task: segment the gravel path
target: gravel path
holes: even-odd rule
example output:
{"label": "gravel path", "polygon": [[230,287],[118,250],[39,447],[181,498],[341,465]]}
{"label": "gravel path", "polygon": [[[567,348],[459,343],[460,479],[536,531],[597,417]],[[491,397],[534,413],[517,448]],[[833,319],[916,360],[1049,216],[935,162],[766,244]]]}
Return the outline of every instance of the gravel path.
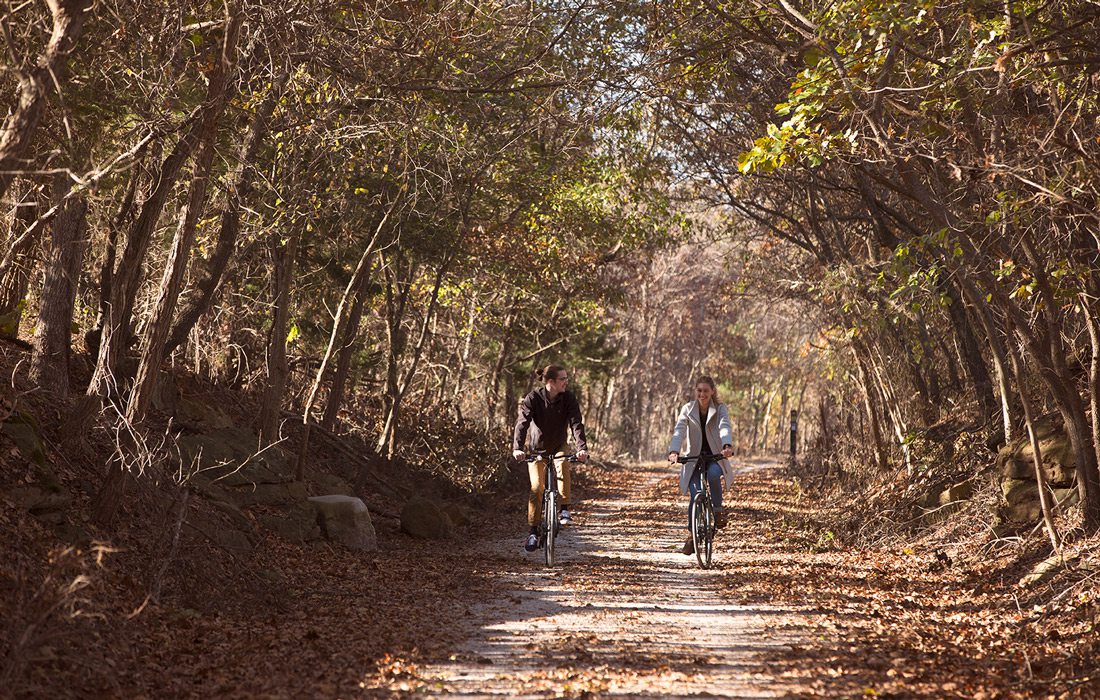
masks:
{"label": "gravel path", "polygon": [[[419,669],[417,696],[465,698],[618,697],[778,697],[795,690],[761,672],[760,654],[793,643],[783,632],[795,611],[761,605],[733,605],[719,594],[721,579],[749,565],[752,547],[723,547],[723,540],[747,536],[735,518],[719,535],[713,570],[701,570],[694,559],[678,552],[686,532],[685,499],[679,496],[667,463],[632,467],[630,490],[607,484],[578,508],[573,523],[559,540],[559,565],[545,569],[541,552],[525,555],[518,534],[491,543],[484,556],[495,563],[510,593],[496,601],[471,605],[463,624],[471,634],[446,664]],[[754,478],[747,471],[776,466],[766,463],[744,468],[738,480]]]}

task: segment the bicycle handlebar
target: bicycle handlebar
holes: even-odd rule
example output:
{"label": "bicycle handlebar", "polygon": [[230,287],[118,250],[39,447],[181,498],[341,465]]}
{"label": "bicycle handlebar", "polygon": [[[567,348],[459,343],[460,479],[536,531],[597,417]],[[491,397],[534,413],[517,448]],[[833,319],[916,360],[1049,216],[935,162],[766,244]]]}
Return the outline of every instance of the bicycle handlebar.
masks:
{"label": "bicycle handlebar", "polygon": [[677,462],[682,464],[690,462],[703,460],[707,462],[716,462],[727,458],[720,454],[716,455],[698,455],[680,456],[677,458]]}
{"label": "bicycle handlebar", "polygon": [[[533,462],[540,458],[558,458],[558,455],[550,455],[544,452],[542,453],[526,454],[525,461],[529,463]],[[580,463],[580,460],[575,453],[567,455],[561,455],[561,458],[572,463]]]}

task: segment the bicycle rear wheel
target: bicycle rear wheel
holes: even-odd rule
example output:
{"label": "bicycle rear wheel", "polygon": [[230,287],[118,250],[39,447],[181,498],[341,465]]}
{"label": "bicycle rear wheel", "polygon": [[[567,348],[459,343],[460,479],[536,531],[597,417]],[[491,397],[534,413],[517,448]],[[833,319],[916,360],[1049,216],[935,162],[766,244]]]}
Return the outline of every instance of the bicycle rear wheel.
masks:
{"label": "bicycle rear wheel", "polygon": [[550,567],[554,565],[556,535],[558,528],[559,497],[556,491],[550,491],[545,495],[543,512],[544,518],[543,527],[545,531],[544,553],[546,565]]}
{"label": "bicycle rear wheel", "polygon": [[695,495],[693,505],[692,534],[696,557],[700,567],[705,569],[711,567],[713,549],[714,515],[711,501],[701,492]]}

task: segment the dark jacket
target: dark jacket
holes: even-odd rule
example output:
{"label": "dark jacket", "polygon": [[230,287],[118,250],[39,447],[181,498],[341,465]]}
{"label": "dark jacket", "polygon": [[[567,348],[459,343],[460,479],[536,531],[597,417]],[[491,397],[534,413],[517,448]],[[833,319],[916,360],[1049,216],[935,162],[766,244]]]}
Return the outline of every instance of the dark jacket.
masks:
{"label": "dark jacket", "polygon": [[534,450],[555,453],[562,450],[567,440],[567,427],[571,428],[576,451],[587,450],[586,442],[579,404],[574,394],[568,391],[561,393],[551,402],[546,388],[542,387],[528,394],[520,404],[514,432],[513,450],[525,450],[528,433],[530,428],[530,441]]}

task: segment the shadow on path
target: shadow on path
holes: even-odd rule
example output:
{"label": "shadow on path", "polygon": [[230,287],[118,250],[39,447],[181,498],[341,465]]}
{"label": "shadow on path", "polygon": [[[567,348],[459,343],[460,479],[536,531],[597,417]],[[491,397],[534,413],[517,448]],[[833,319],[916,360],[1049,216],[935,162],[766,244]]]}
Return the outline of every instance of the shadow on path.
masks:
{"label": "shadow on path", "polygon": [[[667,464],[634,466],[628,473],[606,474],[575,512],[574,524],[564,530],[558,548],[560,564],[546,569],[540,551],[524,557],[516,536],[489,542],[484,555],[498,565],[508,594],[497,600],[472,606],[465,621],[470,635],[446,663],[418,670],[414,693],[418,696],[453,697],[691,697],[700,696],[752,698],[777,697],[790,691],[761,672],[760,655],[783,647],[790,641],[779,629],[792,610],[759,605],[736,605],[722,599],[720,580],[753,563],[717,544],[715,568],[704,571],[697,567],[695,558],[682,555],[684,507]],[[733,525],[718,536],[737,537]],[[769,517],[756,511],[736,517]]]}

